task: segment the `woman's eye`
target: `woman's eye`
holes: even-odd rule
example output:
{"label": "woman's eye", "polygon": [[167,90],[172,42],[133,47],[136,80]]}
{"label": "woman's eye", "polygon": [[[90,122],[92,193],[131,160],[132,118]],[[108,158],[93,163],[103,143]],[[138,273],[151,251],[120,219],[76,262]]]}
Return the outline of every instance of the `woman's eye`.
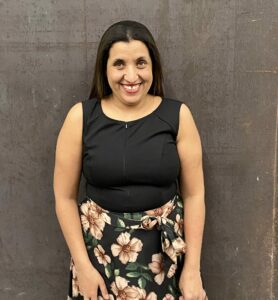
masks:
{"label": "woman's eye", "polygon": [[138,63],[139,66],[143,66],[147,63],[146,62],[142,60],[138,62]]}
{"label": "woman's eye", "polygon": [[121,61],[118,61],[114,63],[114,66],[119,67],[121,67],[125,64]]}

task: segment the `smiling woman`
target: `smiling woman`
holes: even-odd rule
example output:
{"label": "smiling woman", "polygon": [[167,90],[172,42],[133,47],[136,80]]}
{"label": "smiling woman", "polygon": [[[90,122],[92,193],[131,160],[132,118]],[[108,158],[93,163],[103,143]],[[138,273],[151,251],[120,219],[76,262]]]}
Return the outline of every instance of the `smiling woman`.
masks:
{"label": "smiling woman", "polygon": [[[152,35],[143,24],[133,21],[121,21],[110,26],[104,34],[99,44],[91,93],[89,99],[77,103],[70,109],[59,135],[57,142],[54,177],[54,189],[56,204],[56,213],[71,254],[68,300],[134,299],[163,300],[187,299],[202,300],[207,299],[202,283],[199,268],[204,219],[204,189],[200,138],[190,111],[187,106],[178,100],[164,97],[162,71],[159,53]],[[78,204],[77,197],[81,171],[86,179],[86,197]]]}
{"label": "smiling woman", "polygon": [[107,64],[106,73],[108,82],[111,89],[113,97],[117,98],[118,104],[123,103],[121,109],[125,109],[126,104],[136,105],[141,104],[139,106],[145,107],[146,105],[145,101],[147,101],[146,96],[151,87],[153,81],[152,70],[152,61],[147,47],[143,42],[136,40],[132,40],[128,42],[120,42],[114,43],[110,49]]}

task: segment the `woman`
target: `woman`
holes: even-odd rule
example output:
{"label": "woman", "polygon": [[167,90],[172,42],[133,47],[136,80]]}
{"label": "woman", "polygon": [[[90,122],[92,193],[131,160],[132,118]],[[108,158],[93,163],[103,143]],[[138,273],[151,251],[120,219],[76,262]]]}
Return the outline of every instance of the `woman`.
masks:
{"label": "woman", "polygon": [[[54,188],[57,216],[71,254],[69,299],[83,299],[87,300],[106,299],[158,299],[203,300],[207,298],[202,286],[200,271],[200,257],[205,214],[201,141],[189,108],[179,100],[164,98],[160,57],[151,33],[144,25],[133,21],[121,21],[110,26],[104,34],[99,44],[91,93],[89,99],[76,104],[69,110],[57,140],[54,176]],[[78,205],[77,198],[81,171],[86,179],[86,198]]]}

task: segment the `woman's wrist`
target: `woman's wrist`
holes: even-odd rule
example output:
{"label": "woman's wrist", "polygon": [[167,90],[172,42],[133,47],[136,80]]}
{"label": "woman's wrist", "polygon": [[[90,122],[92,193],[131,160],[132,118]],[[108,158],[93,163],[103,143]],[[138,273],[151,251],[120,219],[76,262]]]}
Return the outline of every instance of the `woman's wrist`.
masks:
{"label": "woman's wrist", "polygon": [[195,262],[193,262],[185,261],[183,266],[183,270],[184,270],[192,272],[200,272],[200,264]]}
{"label": "woman's wrist", "polygon": [[79,257],[76,262],[75,260],[74,262],[76,270],[80,270],[90,267],[92,267],[92,264],[90,260],[88,260],[90,259],[86,257],[81,259]]}

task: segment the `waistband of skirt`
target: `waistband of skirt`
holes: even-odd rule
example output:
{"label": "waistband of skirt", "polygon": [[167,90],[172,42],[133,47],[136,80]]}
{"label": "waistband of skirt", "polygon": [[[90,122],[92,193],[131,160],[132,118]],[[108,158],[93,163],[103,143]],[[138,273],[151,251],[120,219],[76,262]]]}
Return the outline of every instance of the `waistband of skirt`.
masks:
{"label": "waistband of skirt", "polygon": [[149,210],[134,212],[116,212],[107,210],[103,208],[92,199],[87,196],[79,205],[82,212],[82,206],[90,206],[92,210],[105,217],[103,218],[105,219],[109,218],[110,222],[108,222],[111,226],[118,227],[135,226],[137,225],[148,216],[152,218],[163,217],[167,218],[172,212],[176,210],[180,210],[180,213],[183,214],[183,201],[181,195],[177,192],[171,199],[161,206]]}

